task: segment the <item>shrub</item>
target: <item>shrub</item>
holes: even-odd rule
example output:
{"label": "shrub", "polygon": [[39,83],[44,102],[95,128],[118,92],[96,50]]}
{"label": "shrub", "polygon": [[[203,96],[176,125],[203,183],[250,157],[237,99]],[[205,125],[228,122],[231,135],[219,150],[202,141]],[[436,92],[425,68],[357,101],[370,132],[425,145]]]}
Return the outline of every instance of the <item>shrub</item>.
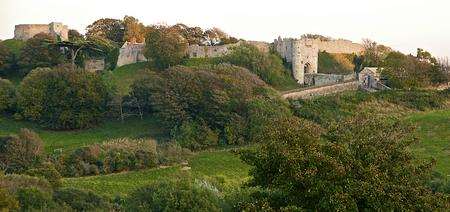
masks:
{"label": "shrub", "polygon": [[43,210],[52,206],[53,206],[52,194],[44,192],[36,188],[22,188],[24,189],[19,189],[16,194],[18,201],[19,201],[21,210],[25,211],[38,210],[42,211]]}
{"label": "shrub", "polygon": [[41,165],[41,166],[27,170],[25,173],[26,174],[30,176],[42,177],[43,178],[47,180],[53,187],[57,187],[61,186],[62,182],[62,178],[61,174],[57,171],[55,167],[52,163],[46,162]]}
{"label": "shrub", "polygon": [[52,187],[49,182],[44,179],[36,177],[28,176],[28,175],[6,174],[8,175],[0,175],[0,188],[2,188],[8,191],[9,193],[13,194],[17,193],[18,190],[28,188],[36,188],[43,192],[47,193],[51,193],[52,191]]}
{"label": "shrub", "polygon": [[87,211],[104,210],[106,211],[112,208],[108,201],[104,198],[90,191],[86,191],[72,188],[63,188],[55,191],[53,195],[53,199],[60,204],[66,204],[76,211]]}
{"label": "shrub", "polygon": [[29,120],[35,121],[46,127],[53,129],[73,129],[88,128],[93,126],[100,122],[103,117],[106,110],[110,95],[110,92],[100,76],[80,70],[73,71],[69,66],[62,66],[53,69],[45,68],[41,68],[34,70],[22,81],[18,90],[18,105],[21,115],[25,118]]}
{"label": "shrub", "polygon": [[171,182],[161,181],[163,182],[154,183],[148,186],[140,188],[130,194],[129,198],[126,201],[126,210],[133,211],[220,211],[218,197],[211,191],[186,181]]}
{"label": "shrub", "polygon": [[19,203],[14,196],[10,195],[7,191],[1,188],[0,189],[0,211],[14,211],[18,209],[19,209]]}
{"label": "shrub", "polygon": [[11,136],[4,137],[0,137],[0,163],[8,173],[20,173],[34,166],[39,164],[42,156],[43,145],[42,141],[37,134],[27,129],[21,129],[19,134]]}
{"label": "shrub", "polygon": [[170,165],[182,162],[188,160],[186,159],[192,155],[192,153],[189,149],[183,148],[178,144],[174,142],[168,142],[166,143],[160,144],[157,149],[158,153],[158,163],[161,164],[166,165]]}
{"label": "shrub", "polygon": [[16,102],[15,86],[8,80],[0,78],[0,113],[5,112],[10,112],[14,111]]}
{"label": "shrub", "polygon": [[156,146],[156,142],[153,140],[146,140],[142,139],[136,140],[125,138],[108,141],[102,144],[88,146],[80,148],[66,155],[63,155],[59,162],[61,163],[59,166],[63,175],[73,177],[91,175],[106,174],[131,170],[135,170],[156,167],[158,160]]}
{"label": "shrub", "polygon": [[277,88],[285,88],[294,87],[298,85],[291,76],[288,71],[284,66],[282,61],[280,57],[274,54],[268,53],[264,53],[258,50],[256,46],[249,44],[244,44],[234,48],[232,52],[228,54],[223,57],[223,61],[235,65],[244,67],[248,69],[253,73],[259,76],[263,80],[267,83]]}
{"label": "shrub", "polygon": [[192,122],[184,122],[182,125],[172,131],[172,136],[174,141],[178,143],[182,147],[187,148],[193,150],[199,150],[217,146],[219,141],[218,134],[209,128],[209,127],[202,123]]}

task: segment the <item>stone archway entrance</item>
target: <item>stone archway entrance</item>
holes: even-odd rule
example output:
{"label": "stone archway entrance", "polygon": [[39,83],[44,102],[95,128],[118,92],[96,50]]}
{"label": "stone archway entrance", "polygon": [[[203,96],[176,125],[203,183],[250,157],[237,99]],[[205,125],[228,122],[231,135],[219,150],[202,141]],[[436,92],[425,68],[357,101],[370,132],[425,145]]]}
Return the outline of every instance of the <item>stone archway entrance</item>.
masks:
{"label": "stone archway entrance", "polygon": [[312,73],[312,71],[311,66],[309,62],[307,62],[304,66],[304,73],[307,74]]}

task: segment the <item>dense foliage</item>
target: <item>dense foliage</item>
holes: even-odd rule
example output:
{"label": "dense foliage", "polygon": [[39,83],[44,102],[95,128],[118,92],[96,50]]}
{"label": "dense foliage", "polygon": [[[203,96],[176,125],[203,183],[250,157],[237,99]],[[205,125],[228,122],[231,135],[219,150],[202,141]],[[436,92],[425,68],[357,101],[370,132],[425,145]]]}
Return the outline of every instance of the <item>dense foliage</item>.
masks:
{"label": "dense foliage", "polygon": [[42,157],[43,145],[42,141],[37,134],[31,131],[26,129],[22,129],[18,135],[7,136],[5,137],[0,137],[0,168],[10,173],[19,173],[31,168],[39,164]]}
{"label": "dense foliage", "polygon": [[168,67],[181,64],[184,59],[185,59],[188,46],[187,40],[181,36],[178,32],[170,28],[163,26],[158,26],[153,28],[147,33],[145,42],[146,44],[144,52],[145,57],[151,61],[156,68],[163,69],[168,68]]}
{"label": "dense foliage", "polygon": [[100,76],[80,70],[73,71],[71,67],[63,66],[51,69],[49,68],[40,68],[32,71],[21,83],[18,90],[18,105],[20,113],[25,119],[38,122],[43,126],[53,129],[76,129],[92,127],[101,121],[106,110],[106,106],[109,100],[110,92]]}
{"label": "dense foliage", "polygon": [[220,211],[219,199],[214,192],[198,185],[185,181],[174,182],[168,181],[161,182],[155,183],[137,190],[131,194],[127,201],[127,206],[126,210],[133,211]]}
{"label": "dense foliage", "polygon": [[122,20],[107,18],[103,18],[98,20],[97,20],[88,26],[86,28],[86,36],[89,37],[100,37],[114,42],[118,44],[119,46],[122,45],[124,36],[125,30]]}
{"label": "dense foliage", "polygon": [[13,65],[14,56],[12,52],[7,46],[2,43],[0,43],[0,76],[2,75],[4,76],[7,72]]}
{"label": "dense foliage", "polygon": [[63,58],[59,48],[54,46],[48,45],[48,43],[56,40],[56,38],[44,33],[40,33],[31,38],[26,41],[24,46],[21,50],[19,61],[18,61],[20,68],[24,69],[27,72],[38,67],[50,67],[55,66],[63,62],[64,58]]}
{"label": "dense foliage", "polygon": [[324,136],[328,142],[321,143],[315,132],[314,127],[298,119],[287,119],[276,122],[273,127],[265,131],[264,142],[262,146],[256,150],[244,152],[242,159],[254,167],[250,172],[253,177],[250,185],[270,189],[270,193],[260,200],[266,203],[265,207],[277,209],[336,210],[442,210],[449,205],[441,194],[434,193],[424,185],[430,171],[430,164],[421,164],[413,163],[411,154],[407,151],[407,147],[415,140],[412,135],[410,127],[396,119],[377,115],[362,114],[346,120],[335,126]]}
{"label": "dense foliage", "polygon": [[426,87],[433,84],[447,82],[448,78],[442,70],[440,70],[440,66],[436,63],[435,59],[430,56],[424,57],[422,52],[420,50],[417,57],[409,55],[405,55],[399,52],[391,52],[385,59],[382,66],[382,75],[388,79],[388,86],[395,88],[409,89]]}
{"label": "dense foliage", "polygon": [[[161,118],[168,128],[173,128],[173,137],[186,147],[194,149],[199,149],[217,145],[217,136],[222,144],[236,144],[251,141],[256,134],[249,134],[255,131],[248,131],[253,121],[260,117],[254,117],[252,110],[256,109],[252,103],[257,97],[261,102],[273,100],[274,104],[266,104],[271,107],[266,109],[270,115],[279,110],[289,110],[287,105],[259,78],[245,69],[229,65],[219,65],[213,67],[201,68],[174,67],[163,72],[155,73],[150,72],[144,77],[133,84],[131,94],[146,112],[154,113]],[[264,121],[270,122],[270,118]],[[197,145],[193,144],[196,140]]]}
{"label": "dense foliage", "polygon": [[15,86],[8,80],[0,78],[0,113],[7,112],[12,112],[15,108],[16,99]]}
{"label": "dense foliage", "polygon": [[223,57],[223,61],[235,65],[245,67],[258,76],[267,83],[277,88],[281,88],[285,87],[294,86],[297,84],[293,78],[290,75],[288,71],[284,66],[282,61],[280,57],[275,54],[261,52],[258,48],[253,45],[249,44],[244,44],[237,47],[231,52]]}

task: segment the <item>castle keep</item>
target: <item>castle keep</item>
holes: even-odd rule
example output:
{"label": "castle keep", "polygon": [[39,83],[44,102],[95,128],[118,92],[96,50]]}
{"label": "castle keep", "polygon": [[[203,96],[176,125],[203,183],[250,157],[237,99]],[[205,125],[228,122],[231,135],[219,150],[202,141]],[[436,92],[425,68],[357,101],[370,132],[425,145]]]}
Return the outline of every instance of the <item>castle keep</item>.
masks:
{"label": "castle keep", "polygon": [[15,28],[14,35],[14,39],[25,40],[27,40],[40,33],[45,33],[56,36],[60,36],[62,40],[68,40],[68,31],[69,31],[67,26],[57,22],[53,22],[49,24],[24,24],[16,25]]}

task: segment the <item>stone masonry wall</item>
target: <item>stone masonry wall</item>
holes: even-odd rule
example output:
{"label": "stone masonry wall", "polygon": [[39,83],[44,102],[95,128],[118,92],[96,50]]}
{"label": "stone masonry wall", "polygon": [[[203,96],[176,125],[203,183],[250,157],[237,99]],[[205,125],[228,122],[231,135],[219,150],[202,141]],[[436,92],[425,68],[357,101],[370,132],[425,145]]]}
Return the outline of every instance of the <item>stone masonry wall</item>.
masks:
{"label": "stone masonry wall", "polygon": [[145,45],[144,43],[132,43],[127,42],[126,41],[119,51],[119,54],[117,63],[117,67],[123,66],[124,65],[136,63],[136,62],[147,61],[147,60],[143,54],[143,52]]}
{"label": "stone masonry wall", "polygon": [[314,42],[318,45],[319,51],[325,51],[329,53],[340,53],[353,54],[351,53],[359,54],[364,51],[364,47],[360,44],[356,43],[352,43],[354,42],[348,40],[338,39],[339,40],[324,41],[318,40],[314,40]]}
{"label": "stone masonry wall", "polygon": [[318,96],[328,95],[345,91],[353,90],[357,90],[358,88],[358,81],[350,81],[352,82],[347,82],[339,84],[330,85],[314,88],[291,92],[283,94],[282,97],[286,99],[307,99],[312,98]]}
{"label": "stone masonry wall", "polygon": [[62,24],[62,23],[53,22],[49,24],[24,24],[16,25],[15,28],[14,35],[14,39],[25,40],[27,40],[40,33],[46,33],[57,36],[60,36],[62,40],[68,40],[68,28],[67,26]]}

